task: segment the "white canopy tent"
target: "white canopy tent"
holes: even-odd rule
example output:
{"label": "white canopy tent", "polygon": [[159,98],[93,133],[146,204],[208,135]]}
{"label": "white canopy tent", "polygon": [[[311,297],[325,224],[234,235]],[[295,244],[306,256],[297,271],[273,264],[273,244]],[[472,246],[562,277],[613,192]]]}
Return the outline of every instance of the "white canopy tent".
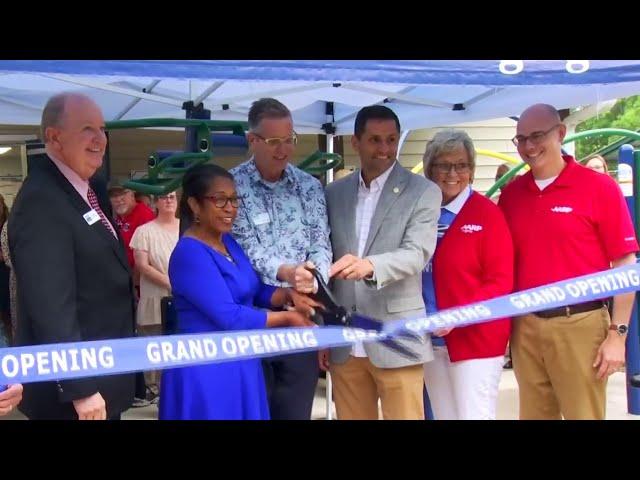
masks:
{"label": "white canopy tent", "polygon": [[185,118],[183,102],[203,103],[204,108],[211,110],[213,120],[245,120],[252,101],[265,96],[277,97],[292,110],[296,130],[301,133],[332,133],[339,135],[351,133],[356,112],[363,106],[383,102],[398,114],[403,130],[513,116],[534,102],[551,103],[558,109],[592,104],[640,93],[640,61],[356,61],[104,61],[33,60],[29,61],[0,61],[0,124],[38,124],[44,103],[53,93],[69,90],[81,91],[89,94],[100,104],[107,120],[168,117]]}
{"label": "white canopy tent", "polygon": [[45,101],[55,93],[72,90],[86,93],[96,100],[108,121],[145,118],[185,118],[184,102],[192,101],[211,111],[213,120],[245,120],[252,101],[267,96],[278,98],[291,109],[296,132],[306,134],[327,134],[327,151],[332,151],[333,135],[352,134],[355,115],[361,107],[381,102],[395,111],[399,117],[405,138],[409,130],[515,116],[532,103],[541,102],[550,103],[559,109],[587,105],[597,105],[604,101],[640,93],[640,60],[548,60],[524,61],[520,60],[426,61],[387,60],[379,61],[286,60],[282,61],[230,60],[140,60],[80,61],[58,60],[0,60],[0,124],[38,124]]}

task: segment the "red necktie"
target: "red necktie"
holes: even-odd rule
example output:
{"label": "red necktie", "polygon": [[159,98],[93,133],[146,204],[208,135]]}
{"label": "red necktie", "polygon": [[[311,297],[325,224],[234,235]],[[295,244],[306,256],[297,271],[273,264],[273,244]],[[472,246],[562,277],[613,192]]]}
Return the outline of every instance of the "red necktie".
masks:
{"label": "red necktie", "polygon": [[113,227],[104,214],[99,205],[95,192],[89,187],[87,194],[88,201],[91,206],[98,214],[100,218],[103,225],[117,238],[117,235]]}

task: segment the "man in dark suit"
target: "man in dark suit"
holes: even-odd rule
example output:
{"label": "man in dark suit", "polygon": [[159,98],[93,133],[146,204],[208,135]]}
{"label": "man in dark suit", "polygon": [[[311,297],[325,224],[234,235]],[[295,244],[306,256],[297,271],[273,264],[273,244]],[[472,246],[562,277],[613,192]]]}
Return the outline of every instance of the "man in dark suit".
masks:
{"label": "man in dark suit", "polygon": [[[112,223],[105,213],[109,206],[100,202],[88,181],[101,165],[107,142],[103,116],[98,106],[88,97],[77,94],[59,94],[49,100],[43,112],[41,127],[48,159],[40,167],[30,171],[15,200],[9,220],[9,242],[16,276],[20,316],[17,328],[17,345],[30,345],[111,339],[133,336],[134,315],[131,273],[123,246]],[[130,407],[133,398],[134,376],[126,374],[27,384],[19,409],[31,419],[119,419],[122,412]]]}

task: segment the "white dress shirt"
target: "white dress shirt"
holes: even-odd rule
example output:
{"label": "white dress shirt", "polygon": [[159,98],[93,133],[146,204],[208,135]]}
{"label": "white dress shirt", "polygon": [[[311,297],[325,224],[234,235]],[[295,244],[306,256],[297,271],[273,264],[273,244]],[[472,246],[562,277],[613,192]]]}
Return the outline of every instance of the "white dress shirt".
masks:
{"label": "white dress shirt", "polygon": [[[374,214],[384,186],[395,164],[395,161],[388,169],[379,176],[372,180],[369,188],[367,188],[360,171],[356,212],[356,232],[358,239],[358,247],[357,256],[362,258],[369,233],[372,218]],[[357,357],[367,357],[362,342],[358,342],[353,345],[351,355]]]}

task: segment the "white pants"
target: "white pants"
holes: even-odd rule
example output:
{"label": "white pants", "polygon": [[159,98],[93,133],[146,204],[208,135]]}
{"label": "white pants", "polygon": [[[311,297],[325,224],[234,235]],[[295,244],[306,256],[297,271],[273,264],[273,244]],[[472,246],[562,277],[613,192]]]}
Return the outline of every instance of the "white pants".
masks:
{"label": "white pants", "polygon": [[425,363],[424,370],[425,382],[435,420],[457,420],[480,419],[495,420],[496,413],[498,389],[504,361],[503,355],[495,357],[460,361],[451,363],[446,346],[434,347],[434,359],[430,362]]}

